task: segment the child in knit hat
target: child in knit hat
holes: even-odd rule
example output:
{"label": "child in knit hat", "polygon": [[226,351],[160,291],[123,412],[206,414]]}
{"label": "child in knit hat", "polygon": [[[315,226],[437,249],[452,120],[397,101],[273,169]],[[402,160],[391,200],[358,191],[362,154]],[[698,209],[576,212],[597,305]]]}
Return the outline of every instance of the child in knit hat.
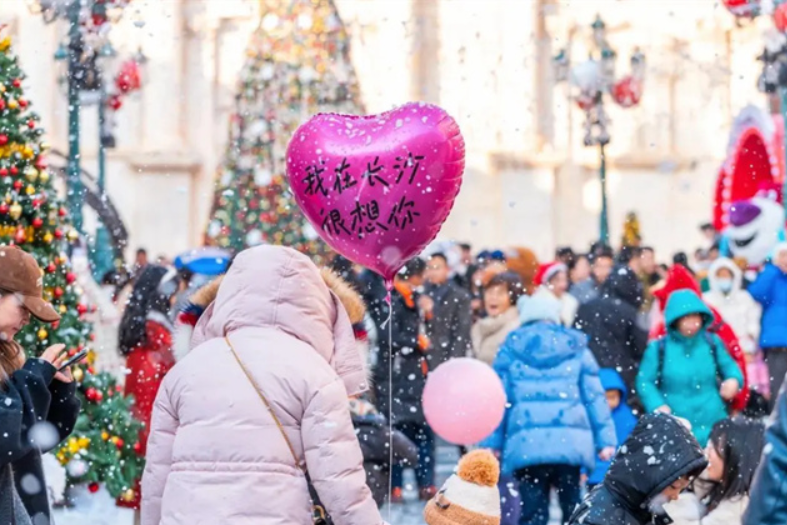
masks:
{"label": "child in knit hat", "polygon": [[500,525],[500,496],[497,486],[500,473],[499,462],[489,450],[475,450],[465,455],[459,462],[457,473],[450,477],[435,497],[428,502],[423,514],[427,525]]}

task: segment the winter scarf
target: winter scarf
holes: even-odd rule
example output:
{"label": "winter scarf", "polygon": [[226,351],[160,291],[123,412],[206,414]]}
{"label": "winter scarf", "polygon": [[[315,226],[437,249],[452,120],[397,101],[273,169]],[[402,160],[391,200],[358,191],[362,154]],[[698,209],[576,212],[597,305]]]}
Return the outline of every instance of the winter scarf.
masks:
{"label": "winter scarf", "polygon": [[495,317],[487,317],[476,322],[472,329],[471,334],[475,356],[490,365],[492,365],[501,345],[503,344],[508,334],[520,326],[519,315],[516,307],[511,307],[502,314]]}
{"label": "winter scarf", "polygon": [[16,490],[10,463],[0,470],[0,523],[11,525],[32,525],[30,518]]}

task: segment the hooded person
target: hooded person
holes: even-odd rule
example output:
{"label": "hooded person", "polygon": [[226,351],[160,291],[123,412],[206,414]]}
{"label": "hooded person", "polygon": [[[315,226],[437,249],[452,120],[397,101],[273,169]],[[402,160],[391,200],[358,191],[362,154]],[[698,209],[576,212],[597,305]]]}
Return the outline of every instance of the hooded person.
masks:
{"label": "hooded person", "polygon": [[714,320],[710,310],[695,292],[688,290],[679,290],[670,295],[665,312],[665,321],[668,327],[667,335],[661,339],[651,342],[645,352],[637,378],[637,391],[647,412],[666,411],[689,421],[700,445],[706,444],[714,424],[728,416],[728,410],[725,403],[733,399],[743,383],[742,372],[726,350],[720,338],[709,330]]}
{"label": "hooded person", "polygon": [[560,304],[561,308],[560,313],[560,319],[562,324],[569,327],[572,326],[579,306],[578,300],[568,292],[569,284],[568,268],[565,264],[558,262],[551,262],[540,266],[536,275],[534,281],[538,289],[534,292],[533,296],[556,299]]}
{"label": "hooded person", "polygon": [[[628,389],[621,376],[614,368],[602,368],[599,372],[599,377],[606,394],[607,401],[610,409],[615,428],[618,444],[623,444],[635,427],[638,420],[627,403]],[[595,468],[589,476],[587,482],[589,488],[601,483],[612,461],[597,460]]]}
{"label": "hooded person", "polygon": [[507,394],[507,409],[503,420],[495,432],[480,445],[501,452],[503,472],[514,476],[519,484],[522,514],[520,524],[547,524],[549,517],[549,494],[552,487],[558,490],[564,521],[580,500],[580,470],[591,471],[595,465],[595,458],[610,459],[617,444],[614,426],[598,375],[598,367],[588,347],[584,334],[560,324],[560,305],[553,297],[521,296],[518,305],[522,326],[510,334],[497,355],[493,367],[500,378]]}
{"label": "hooded person", "polygon": [[619,370],[628,391],[634,390],[638,367],[649,336],[638,324],[638,312],[643,296],[642,286],[636,274],[631,269],[621,266],[612,271],[602,286],[599,297],[579,306],[574,327],[587,335],[589,346],[600,367]]}
{"label": "hooded person", "polygon": [[[651,341],[665,336],[667,332],[664,320],[664,313],[669,298],[675,291],[689,289],[700,297],[702,293],[699,284],[689,270],[681,264],[675,264],[668,270],[666,278],[656,287],[651,290],[656,298],[659,306],[660,318],[654,320],[649,335]],[[732,412],[739,412],[746,409],[749,397],[749,383],[745,356],[735,333],[731,327],[714,307],[708,306],[713,317],[713,321],[710,326],[710,331],[717,335],[723,343],[724,347],[737,364],[743,375],[743,385],[730,406]]]}
{"label": "hooded person", "polygon": [[767,263],[754,282],[750,285],[748,290],[751,295],[762,307],[762,316],[760,340],[760,346],[764,353],[771,380],[770,390],[773,400],[778,395],[787,370],[787,311],[787,243],[783,242],[776,245],[773,251],[773,258],[772,262]]}
{"label": "hooded person", "polygon": [[671,521],[661,508],[666,501],[675,500],[694,478],[702,473],[708,464],[703,451],[689,429],[675,417],[665,414],[647,414],[640,420],[615,457],[602,483],[595,488],[576,509],[570,519],[569,525],[668,525]]}
{"label": "hooded person", "polygon": [[309,525],[313,520],[310,485],[336,525],[379,525],[383,522],[366,482],[362,456],[348,409],[348,397],[364,394],[369,385],[347,312],[336,294],[329,289],[315,265],[305,255],[286,247],[260,246],[240,252],[222,283],[215,298],[198,321],[192,340],[192,350],[166,377],[156,398],[142,489],[142,524],[236,523]]}
{"label": "hooded person", "polygon": [[742,285],[743,281],[742,271],[734,261],[728,258],[722,257],[712,263],[708,271],[709,291],[703,294],[703,300],[718,311],[725,322],[730,325],[738,339],[742,349],[746,354],[753,355],[757,350],[759,337],[762,308]]}

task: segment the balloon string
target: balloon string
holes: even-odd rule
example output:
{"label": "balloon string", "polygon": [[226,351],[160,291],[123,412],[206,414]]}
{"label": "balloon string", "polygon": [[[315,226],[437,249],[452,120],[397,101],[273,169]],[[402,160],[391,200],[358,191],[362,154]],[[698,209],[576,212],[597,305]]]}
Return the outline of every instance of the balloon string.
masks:
{"label": "balloon string", "polygon": [[387,515],[388,522],[392,524],[392,504],[393,480],[394,457],[393,446],[393,433],[392,416],[393,412],[392,408],[393,404],[392,382],[393,364],[392,331],[392,318],[393,312],[391,288],[386,282],[387,293],[386,299],[389,309],[388,319],[382,324],[384,330],[387,324],[388,330],[388,365],[389,369],[388,380],[388,418],[389,434],[388,438],[389,454],[389,491]]}

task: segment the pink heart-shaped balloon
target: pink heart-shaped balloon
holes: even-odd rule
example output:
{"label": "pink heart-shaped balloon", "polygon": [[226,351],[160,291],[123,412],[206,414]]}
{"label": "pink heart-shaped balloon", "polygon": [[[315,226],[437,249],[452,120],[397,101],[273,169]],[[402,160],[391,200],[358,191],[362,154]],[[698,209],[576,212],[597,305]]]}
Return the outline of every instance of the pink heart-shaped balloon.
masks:
{"label": "pink heart-shaped balloon", "polygon": [[442,108],[424,103],[410,103],[380,115],[362,116],[318,114],[297,129],[287,148],[287,175],[296,201],[322,238],[335,250],[349,259],[373,270],[389,281],[403,265],[435,238],[452,207],[460,188],[464,164],[464,142],[457,124]]}

